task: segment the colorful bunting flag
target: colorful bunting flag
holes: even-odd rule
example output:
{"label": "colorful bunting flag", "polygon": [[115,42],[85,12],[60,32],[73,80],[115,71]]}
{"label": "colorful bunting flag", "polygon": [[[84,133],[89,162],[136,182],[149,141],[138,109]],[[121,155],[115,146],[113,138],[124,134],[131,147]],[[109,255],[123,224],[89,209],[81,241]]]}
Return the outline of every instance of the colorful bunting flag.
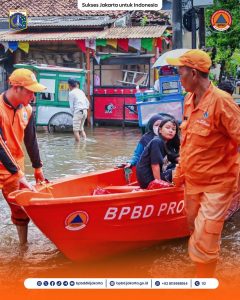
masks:
{"label": "colorful bunting flag", "polygon": [[155,41],[155,45],[159,50],[160,51],[162,52],[162,47],[163,49],[162,44],[162,38],[160,37],[161,38],[157,38]]}
{"label": "colorful bunting flag", "polygon": [[93,49],[95,52],[96,48],[96,40],[94,39],[93,39],[86,40],[86,44],[85,42],[86,48],[88,48]]}
{"label": "colorful bunting flag", "polygon": [[25,52],[26,53],[30,52],[29,51],[29,42],[19,42],[18,44],[18,48],[19,48]]}
{"label": "colorful bunting flag", "polygon": [[86,53],[86,45],[85,40],[76,40],[76,45],[77,43],[78,48],[80,48],[83,53]]}
{"label": "colorful bunting flag", "polygon": [[108,39],[107,41],[107,45],[109,45],[116,49],[117,47],[117,40],[115,39]]}
{"label": "colorful bunting flag", "polygon": [[10,41],[12,42],[8,42],[8,46],[10,51],[13,52],[17,50],[18,48],[18,42],[14,41]]}
{"label": "colorful bunting flag", "polygon": [[1,42],[2,46],[3,45],[5,53],[6,51],[7,53],[7,51],[9,48],[9,46],[7,42]]}
{"label": "colorful bunting flag", "polygon": [[129,47],[128,43],[128,39],[118,39],[117,42],[118,42],[118,46],[127,52],[129,48],[128,45]]}
{"label": "colorful bunting flag", "polygon": [[109,58],[113,55],[109,54],[104,54],[106,55],[101,55],[100,58],[102,60],[104,60]]}
{"label": "colorful bunting flag", "polygon": [[141,49],[141,39],[129,39],[129,46],[140,51]]}
{"label": "colorful bunting flag", "polygon": [[94,55],[95,61],[96,59],[97,64],[100,64],[100,61],[101,57],[100,56]]}
{"label": "colorful bunting flag", "polygon": [[153,39],[151,38],[144,38],[142,39],[141,40],[141,47],[147,50],[148,51],[152,51],[153,47]]}
{"label": "colorful bunting flag", "polygon": [[163,37],[163,38],[167,45],[170,43],[171,39],[167,37]]}
{"label": "colorful bunting flag", "polygon": [[107,45],[107,40],[105,39],[97,39],[96,42],[96,46],[103,46],[103,47]]}
{"label": "colorful bunting flag", "polygon": [[172,34],[169,30],[166,30],[163,34],[163,36],[169,37],[173,35]]}

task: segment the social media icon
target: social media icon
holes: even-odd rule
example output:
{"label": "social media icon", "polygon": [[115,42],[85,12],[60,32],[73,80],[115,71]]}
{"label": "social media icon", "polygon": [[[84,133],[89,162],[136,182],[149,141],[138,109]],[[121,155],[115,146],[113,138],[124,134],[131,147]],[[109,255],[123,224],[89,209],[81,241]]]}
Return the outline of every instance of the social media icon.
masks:
{"label": "social media icon", "polygon": [[44,286],[48,286],[48,281],[45,281],[43,282]]}
{"label": "social media icon", "polygon": [[70,281],[69,285],[70,283],[70,286],[74,286],[75,284],[75,282],[74,281]]}
{"label": "social media icon", "polygon": [[50,281],[50,286],[54,286],[55,284],[55,282],[54,281]]}
{"label": "social media icon", "polygon": [[156,281],[155,284],[156,286],[160,286],[160,282],[158,281]]}
{"label": "social media icon", "polygon": [[63,284],[65,286],[69,285],[68,284],[68,281],[64,281]]}
{"label": "social media icon", "polygon": [[110,285],[113,286],[115,285],[115,282],[114,281],[110,281]]}
{"label": "social media icon", "polygon": [[61,286],[61,281],[57,281],[57,286]]}
{"label": "social media icon", "polygon": [[40,286],[42,285],[42,282],[41,281],[37,281],[37,285]]}

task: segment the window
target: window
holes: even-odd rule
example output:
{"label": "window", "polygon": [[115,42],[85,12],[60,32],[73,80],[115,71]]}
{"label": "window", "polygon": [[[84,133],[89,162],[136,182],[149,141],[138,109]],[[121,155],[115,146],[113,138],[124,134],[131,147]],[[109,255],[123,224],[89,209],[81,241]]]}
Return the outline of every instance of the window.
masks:
{"label": "window", "polygon": [[42,93],[40,93],[39,99],[45,101],[54,101],[55,93],[55,79],[41,78],[39,82],[48,88]]}
{"label": "window", "polygon": [[68,101],[69,91],[69,89],[68,82],[64,80],[60,80],[59,82],[58,91],[58,101],[62,102],[63,101]]}

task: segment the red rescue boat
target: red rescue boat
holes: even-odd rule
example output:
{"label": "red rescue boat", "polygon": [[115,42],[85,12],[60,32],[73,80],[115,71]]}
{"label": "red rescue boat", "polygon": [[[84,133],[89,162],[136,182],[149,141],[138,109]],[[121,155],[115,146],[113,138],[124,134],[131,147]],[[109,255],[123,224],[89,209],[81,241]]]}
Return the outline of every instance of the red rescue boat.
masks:
{"label": "red rescue boat", "polygon": [[[97,259],[144,246],[152,245],[164,240],[182,237],[189,235],[184,209],[183,189],[174,187],[151,190],[141,190],[137,185],[134,171],[126,181],[124,169],[113,169],[57,180],[51,183],[37,187],[39,192],[33,192],[26,190],[17,191],[11,194],[12,201],[23,208],[38,228],[71,260],[84,261]],[[105,194],[95,194],[99,190]]]}

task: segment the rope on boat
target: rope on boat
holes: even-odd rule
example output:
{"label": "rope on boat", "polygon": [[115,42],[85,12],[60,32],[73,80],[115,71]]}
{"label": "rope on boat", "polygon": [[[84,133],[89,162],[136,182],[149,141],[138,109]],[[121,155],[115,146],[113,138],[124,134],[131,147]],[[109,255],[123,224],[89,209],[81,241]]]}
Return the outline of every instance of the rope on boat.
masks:
{"label": "rope on boat", "polygon": [[45,179],[44,181],[40,181],[39,184],[43,186],[46,190],[47,192],[53,196],[52,192],[53,188],[50,182],[48,181],[50,180]]}

